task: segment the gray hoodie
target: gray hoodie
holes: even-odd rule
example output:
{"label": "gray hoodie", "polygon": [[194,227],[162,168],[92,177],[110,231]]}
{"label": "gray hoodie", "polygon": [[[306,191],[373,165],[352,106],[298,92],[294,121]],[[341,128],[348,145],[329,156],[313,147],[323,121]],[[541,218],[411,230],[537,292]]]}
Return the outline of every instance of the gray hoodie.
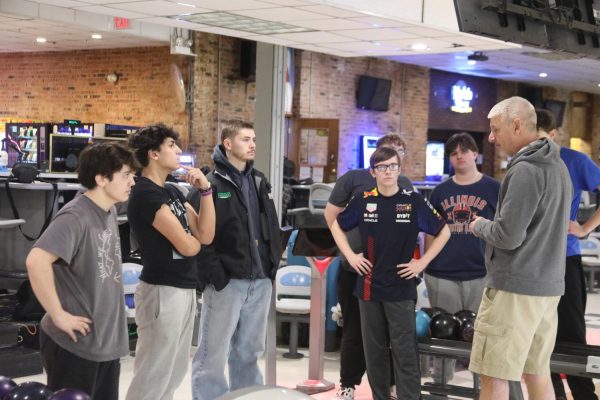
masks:
{"label": "gray hoodie", "polygon": [[496,215],[494,221],[480,220],[474,226],[474,235],[486,241],[485,262],[488,274],[488,287],[521,294],[537,296],[561,296],[564,292],[564,284],[567,230],[573,189],[567,168],[560,158],[559,147],[551,141],[544,139],[534,141],[518,152],[512,159],[508,166],[508,171],[501,185]]}

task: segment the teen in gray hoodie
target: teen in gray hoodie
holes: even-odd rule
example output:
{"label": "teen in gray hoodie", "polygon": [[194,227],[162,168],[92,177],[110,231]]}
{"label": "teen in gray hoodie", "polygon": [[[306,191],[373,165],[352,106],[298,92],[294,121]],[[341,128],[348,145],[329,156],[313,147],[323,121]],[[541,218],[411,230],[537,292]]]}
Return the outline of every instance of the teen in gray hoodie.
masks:
{"label": "teen in gray hoodie", "polygon": [[485,263],[489,279],[478,314],[470,364],[471,371],[481,374],[481,400],[492,399],[497,400],[508,399],[508,380],[520,380],[522,374],[527,385],[530,399],[554,399],[549,373],[549,362],[556,335],[557,303],[564,290],[565,251],[572,187],[568,172],[560,157],[558,146],[547,140],[538,140],[535,109],[526,99],[513,97],[496,104],[489,113],[491,131],[489,141],[512,156],[507,174],[501,185],[497,210],[494,221],[478,217],[469,225],[473,233],[487,242]]}

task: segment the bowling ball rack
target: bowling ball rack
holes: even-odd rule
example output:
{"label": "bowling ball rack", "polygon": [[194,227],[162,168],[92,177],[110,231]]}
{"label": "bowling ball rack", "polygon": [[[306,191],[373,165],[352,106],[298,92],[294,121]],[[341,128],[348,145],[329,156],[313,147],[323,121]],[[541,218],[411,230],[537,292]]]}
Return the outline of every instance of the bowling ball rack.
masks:
{"label": "bowling ball rack", "polygon": [[[551,357],[550,366],[552,372],[585,377],[600,379],[600,346],[595,346],[558,342]],[[418,342],[419,354],[449,359],[469,360],[471,351],[471,343],[461,341],[419,337]],[[422,385],[422,400],[450,399],[454,396],[464,398],[477,399],[479,395],[479,376],[474,374],[472,387],[452,385],[445,382],[439,384],[427,382]],[[520,382],[509,382],[510,390],[509,400],[524,400]],[[450,397],[441,397],[445,395]]]}

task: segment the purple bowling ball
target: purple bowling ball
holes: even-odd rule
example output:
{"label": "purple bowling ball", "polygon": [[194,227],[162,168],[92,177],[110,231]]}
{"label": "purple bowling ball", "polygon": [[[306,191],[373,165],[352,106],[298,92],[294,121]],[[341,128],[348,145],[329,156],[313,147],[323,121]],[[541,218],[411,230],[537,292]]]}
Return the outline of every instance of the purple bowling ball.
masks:
{"label": "purple bowling ball", "polygon": [[48,400],[91,400],[91,397],[86,393],[80,390],[76,389],[62,389],[55,392]]}
{"label": "purple bowling ball", "polygon": [[30,381],[18,385],[9,392],[2,400],[48,400],[53,393],[48,387],[38,382]]}
{"label": "purple bowling ball", "polygon": [[2,399],[16,387],[17,385],[13,380],[9,378],[4,376],[0,376],[0,399]]}

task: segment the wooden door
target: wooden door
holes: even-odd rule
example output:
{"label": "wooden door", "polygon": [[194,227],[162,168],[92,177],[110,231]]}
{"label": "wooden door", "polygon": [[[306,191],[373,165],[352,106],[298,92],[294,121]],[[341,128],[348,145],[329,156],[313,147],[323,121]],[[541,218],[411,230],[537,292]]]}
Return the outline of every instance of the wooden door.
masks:
{"label": "wooden door", "polygon": [[289,141],[288,158],[294,162],[296,167],[295,171],[295,175],[301,179],[311,177],[314,182],[323,182],[327,183],[336,181],[337,175],[339,128],[339,120],[335,119],[307,119],[301,118],[292,120],[292,136]]}

